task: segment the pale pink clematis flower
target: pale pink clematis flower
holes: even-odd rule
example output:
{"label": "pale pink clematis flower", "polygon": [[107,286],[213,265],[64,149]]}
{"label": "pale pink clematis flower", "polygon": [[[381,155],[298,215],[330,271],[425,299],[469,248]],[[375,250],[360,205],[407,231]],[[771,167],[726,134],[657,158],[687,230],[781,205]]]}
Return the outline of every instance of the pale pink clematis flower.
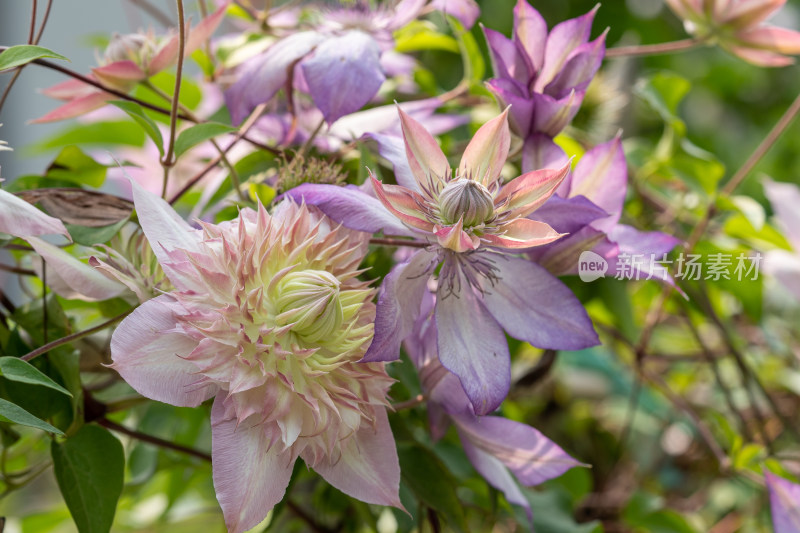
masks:
{"label": "pale pink clematis flower", "polygon": [[795,61],[786,55],[800,55],[800,32],[762,23],[784,5],[787,0],[665,0],[677,16],[684,20],[684,25],[688,33],[710,44],[718,44],[723,48],[744,60],[759,66],[780,67],[791,64]]}
{"label": "pale pink clematis flower", "polygon": [[357,278],[369,235],[334,225],[315,208],[284,201],[270,216],[263,207],[243,210],[236,220],[218,225],[202,224],[202,230],[192,229],[161,199],[134,184],[134,199],[140,222],[154,252],[175,289],[144,303],[116,329],[111,344],[113,366],[131,386],[146,397],[180,406],[195,406],[215,396],[211,411],[213,480],[229,531],[236,533],[255,527],[282,498],[298,456],[335,487],[353,497],[369,503],[402,507],[398,496],[400,475],[397,455],[386,412],[386,394],[392,382],[381,363],[358,363],[372,339],[375,308],[371,301],[374,291]]}

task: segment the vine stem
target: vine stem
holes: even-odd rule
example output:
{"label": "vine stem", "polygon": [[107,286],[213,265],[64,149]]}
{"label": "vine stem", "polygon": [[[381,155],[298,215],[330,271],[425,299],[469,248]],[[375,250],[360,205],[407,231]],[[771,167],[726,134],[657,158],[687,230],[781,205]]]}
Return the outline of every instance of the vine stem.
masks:
{"label": "vine stem", "polygon": [[423,403],[427,398],[422,394],[420,394],[406,401],[396,403],[392,404],[393,411],[398,411],[414,407]]}
{"label": "vine stem", "polygon": [[133,308],[98,325],[88,329],[71,334],[48,343],[36,349],[21,357],[22,360],[29,361],[37,357],[46,353],[55,348],[87,336],[100,331],[120,321],[133,311]]}
{"label": "vine stem", "polygon": [[168,183],[170,169],[175,165],[174,148],[176,133],[179,103],[185,48],[186,33],[185,30],[185,20],[183,0],[176,0],[179,27],[178,42],[179,46],[175,85],[172,100],[170,119],[170,133],[166,153],[161,163],[164,170],[164,174],[161,197],[166,198],[167,187]]}
{"label": "vine stem", "polygon": [[100,418],[96,422],[102,426],[113,431],[124,434],[132,438],[164,448],[169,449],[189,455],[200,459],[204,461],[211,462],[212,459],[210,454],[185,446],[175,443],[131,429],[105,418]]}
{"label": "vine stem", "polygon": [[653,44],[624,46],[608,48],[605,54],[606,58],[624,57],[654,55],[685,51],[695,48],[703,44],[703,41],[693,38],[688,38],[681,40]]}
{"label": "vine stem", "polygon": [[430,243],[421,241],[411,240],[398,239],[394,238],[371,238],[369,242],[372,244],[388,246],[402,246],[418,248],[425,248],[431,245]]}

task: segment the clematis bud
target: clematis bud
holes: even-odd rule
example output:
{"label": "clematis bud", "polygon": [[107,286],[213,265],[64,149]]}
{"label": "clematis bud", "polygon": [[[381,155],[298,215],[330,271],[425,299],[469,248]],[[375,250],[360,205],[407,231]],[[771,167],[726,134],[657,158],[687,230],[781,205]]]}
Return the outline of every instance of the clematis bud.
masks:
{"label": "clematis bud", "polygon": [[106,63],[111,63],[119,61],[132,61],[140,66],[145,66],[146,61],[152,54],[154,50],[154,43],[144,35],[140,34],[125,34],[127,35],[114,34],[105,51],[104,58]]}
{"label": "clematis bud", "polygon": [[481,225],[490,220],[494,214],[494,205],[492,195],[486,187],[476,181],[462,178],[449,182],[443,190],[439,198],[440,212],[443,221],[451,225],[461,220],[464,227],[472,227]]}
{"label": "clematis bud", "polygon": [[344,315],[340,298],[340,281],[327,271],[314,270],[287,273],[276,285],[277,323],[292,324],[292,330],[309,343],[328,337],[342,326]]}

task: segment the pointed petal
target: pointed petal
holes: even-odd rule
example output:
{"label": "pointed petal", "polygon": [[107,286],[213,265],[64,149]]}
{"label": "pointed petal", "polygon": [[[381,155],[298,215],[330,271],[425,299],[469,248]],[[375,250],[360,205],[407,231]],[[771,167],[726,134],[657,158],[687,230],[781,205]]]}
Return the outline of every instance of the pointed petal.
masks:
{"label": "pointed petal", "polygon": [[179,39],[177,33],[173,33],[172,37],[161,45],[157,52],[147,67],[149,75],[153,75],[177,63],[180,47]]}
{"label": "pointed petal", "polygon": [[259,524],[273,507],[282,500],[289,482],[295,461],[291,451],[279,453],[279,446],[271,446],[271,441],[263,425],[248,425],[248,420],[238,426],[237,419],[224,419],[223,393],[215,399],[211,412],[213,473],[214,489],[223,512],[227,528],[230,533],[242,533]]}
{"label": "pointed petal", "polygon": [[438,243],[443,247],[459,253],[477,249],[480,244],[480,239],[476,236],[467,234],[463,229],[463,225],[460,219],[455,225],[443,227],[437,227],[435,233]]}
{"label": "pointed petal", "polygon": [[121,295],[126,289],[124,285],[108,278],[99,271],[89,266],[60,248],[36,237],[29,237],[28,241],[34,249],[46,262],[48,267],[46,278],[49,286],[59,295],[66,298],[73,298],[89,301],[105,300]]}
{"label": "pointed petal", "polygon": [[[572,275],[578,274],[578,269],[581,253],[585,251],[594,251],[604,258],[615,257],[619,252],[619,247],[607,239],[606,235],[590,226],[584,226],[561,239],[551,244],[531,249],[527,254],[529,258],[555,276]],[[598,247],[604,246],[603,251]]]}
{"label": "pointed petal", "polygon": [[380,505],[388,505],[403,509],[399,496],[400,468],[394,438],[392,434],[385,408],[374,407],[375,422],[374,426],[363,423],[354,437],[340,450],[341,455],[328,458],[316,464],[311,463],[314,470],[333,486],[350,496],[365,502]]}
{"label": "pointed petal", "polygon": [[533,98],[535,109],[535,114],[532,125],[532,131],[546,134],[549,137],[555,137],[570,123],[577,113],[585,96],[585,92],[571,90],[567,95],[560,99],[556,99],[546,94],[533,93]]}
{"label": "pointed petal", "polygon": [[521,94],[516,84],[511,79],[490,79],[486,83],[487,88],[493,93],[502,107],[510,108],[509,119],[509,123],[511,130],[519,136],[523,138],[529,134],[534,113],[534,100],[531,98],[527,98]]}
{"label": "pointed petal", "polygon": [[769,51],[792,55],[800,54],[800,32],[784,28],[766,25],[749,30],[737,32],[736,39],[748,46],[765,49]]}
{"label": "pointed petal", "polygon": [[786,2],[786,0],[739,0],[735,2],[729,2],[724,7],[724,11],[715,14],[715,19],[719,21],[727,27],[737,28],[752,27],[759,24],[771,16],[770,15],[781,8]]}
{"label": "pointed petal", "polygon": [[546,41],[548,32],[546,22],[536,9],[531,6],[527,0],[518,0],[514,10],[514,39],[517,45],[526,55],[532,72],[537,72],[543,67]]}
{"label": "pointed petal", "polygon": [[544,63],[541,71],[534,84],[534,91],[541,93],[563,68],[575,49],[588,42],[594,17],[598,8],[597,6],[589,12],[582,16],[564,21],[553,28],[547,38]]}
{"label": "pointed petal", "polygon": [[529,172],[514,179],[503,187],[498,193],[495,202],[498,211],[502,213],[508,212],[508,218],[512,219],[529,215],[548,200],[568,174],[570,169],[570,162],[568,161],[558,169],[551,168]]}
{"label": "pointed petal", "polygon": [[527,61],[522,56],[520,48],[511,40],[506,37],[501,33],[485,27],[481,25],[488,47],[492,67],[495,77],[510,80],[514,80],[527,87],[529,81],[533,74],[526,65]]}
{"label": "pointed petal", "polygon": [[362,361],[364,362],[391,361],[399,358],[401,342],[411,333],[416,319],[420,312],[420,306],[427,289],[428,280],[438,261],[436,255],[425,250],[419,250],[408,261],[395,266],[384,279],[379,290],[376,311],[374,337]]}
{"label": "pointed petal", "polygon": [[361,31],[354,30],[335,37],[331,37],[319,44],[313,54],[302,62],[303,74],[313,100],[316,105],[322,112],[327,123],[331,124],[341,117],[358,110],[371,100],[379,90],[385,78],[380,62],[380,49],[377,42],[369,35]]}
{"label": "pointed petal", "polygon": [[97,92],[97,88],[82,81],[75,79],[70,79],[40,91],[43,94],[51,98],[68,101],[90,93]]}
{"label": "pointed petal", "polygon": [[433,223],[427,220],[425,215],[421,210],[419,206],[424,203],[424,199],[418,194],[401,186],[395,185],[384,185],[371,175],[371,182],[376,195],[385,208],[387,209],[407,225],[421,230],[427,232],[433,232]]}
{"label": "pointed petal", "polygon": [[375,233],[382,232],[386,235],[403,236],[413,236],[417,234],[399,221],[397,217],[387,210],[379,200],[363,192],[357,187],[348,185],[343,187],[334,185],[305,183],[288,191],[283,195],[299,203],[304,202],[308,205],[313,205],[317,207],[330,218],[348,228],[369,233]]}
{"label": "pointed petal", "polygon": [[432,135],[419,123],[398,107],[409,166],[421,190],[430,190],[432,184],[440,183],[450,174],[450,166],[445,155]]}
{"label": "pointed petal", "polygon": [[593,41],[577,48],[563,68],[545,88],[545,93],[558,97],[562,97],[573,91],[585,91],[602,63],[605,52],[605,40],[608,29],[599,37]]}
{"label": "pointed petal", "polygon": [[703,0],[665,0],[666,3],[675,14],[680,18],[686,20],[691,20],[691,19],[703,16],[702,8],[700,3]]}
{"label": "pointed petal", "polygon": [[796,62],[793,58],[771,51],[753,48],[746,46],[737,46],[723,45],[724,48],[741,59],[757,66],[764,67],[783,67],[791,65]]}
{"label": "pointed petal", "polygon": [[387,26],[387,29],[392,31],[401,28],[416,18],[426,3],[426,0],[401,0],[394,5],[394,14],[391,20]]}
{"label": "pointed petal", "polygon": [[74,99],[36,119],[32,120],[31,123],[45,123],[52,122],[74,118],[103,107],[108,101],[116,98],[115,96],[105,92],[96,91]]}
{"label": "pointed petal", "polygon": [[487,186],[497,180],[508,155],[510,144],[510,135],[508,123],[508,107],[500,115],[481,126],[469,143],[464,153],[459,166],[459,176],[466,176]]}
{"label": "pointed petal", "polygon": [[471,287],[462,278],[458,294],[438,295],[435,310],[435,317],[438,333],[437,341],[440,360],[443,366],[458,377],[477,414],[483,415],[495,410],[507,395],[510,387],[510,359],[507,342],[502,329],[483,305]]}
{"label": "pointed petal", "polygon": [[580,195],[584,196],[613,216],[601,221],[604,226],[594,225],[599,229],[609,230],[619,219],[624,204],[627,187],[627,165],[622,145],[621,139],[617,137],[611,141],[598,145],[585,153],[576,166],[570,181],[568,191],[563,191],[563,185],[559,193],[570,197]]}
{"label": "pointed petal", "polygon": [[550,136],[539,133],[527,137],[524,142],[522,152],[522,168],[523,172],[527,172],[549,168],[559,168],[565,164],[568,160],[566,153],[553,140]]}
{"label": "pointed petal", "polygon": [[766,483],[770,498],[770,502],[774,533],[795,533],[800,530],[800,485],[791,482],[766,471],[765,476]]}
{"label": "pointed petal", "polygon": [[556,194],[552,196],[530,216],[530,218],[544,222],[560,233],[574,233],[593,221],[607,217],[608,213],[583,196],[576,196],[569,198],[562,198]]}
{"label": "pointed petal", "polygon": [[454,418],[463,442],[467,441],[473,446],[481,451],[497,458],[526,486],[536,485],[559,476],[568,470],[582,464],[567,454],[557,445],[534,428],[518,422],[495,416],[480,417],[456,416]]}
{"label": "pointed petal", "polygon": [[185,55],[187,56],[202,46],[212,36],[223,20],[230,2],[225,1],[215,12],[202,20],[193,28],[189,31],[185,46]]}
{"label": "pointed petal", "polygon": [[93,75],[106,86],[126,92],[132,90],[139,81],[145,79],[147,76],[137,64],[130,60],[123,60],[110,63],[103,66],[92,69]]}
{"label": "pointed petal", "polygon": [[563,350],[577,350],[597,345],[599,341],[590,319],[581,303],[567,287],[543,268],[525,259],[510,257],[506,260],[496,262],[499,280],[490,287],[484,297],[484,303],[493,316],[510,335],[540,348]]}
{"label": "pointed petal", "polygon": [[764,182],[764,191],[772,206],[779,226],[796,251],[800,251],[800,232],[797,231],[800,226],[800,192],[800,187],[794,184],[777,182],[766,179]]}
{"label": "pointed petal", "polygon": [[60,220],[44,213],[26,201],[4,190],[0,190],[0,233],[5,233],[16,237],[25,238],[48,234],[54,234],[63,235],[70,239],[68,231]]}
{"label": "pointed petal", "polygon": [[565,235],[556,231],[546,223],[524,218],[512,220],[512,221],[500,227],[500,233],[495,235],[489,234],[483,236],[483,241],[488,241],[489,245],[510,250],[520,250],[548,244],[561,238]]}
{"label": "pointed petal", "polygon": [[142,304],[117,327],[112,337],[111,348],[112,367],[139,393],[148,398],[178,406],[195,407],[214,395],[218,389],[213,385],[197,388],[197,366],[184,359],[197,345],[197,341],[182,333],[176,332],[175,300],[169,295],[161,295]]}

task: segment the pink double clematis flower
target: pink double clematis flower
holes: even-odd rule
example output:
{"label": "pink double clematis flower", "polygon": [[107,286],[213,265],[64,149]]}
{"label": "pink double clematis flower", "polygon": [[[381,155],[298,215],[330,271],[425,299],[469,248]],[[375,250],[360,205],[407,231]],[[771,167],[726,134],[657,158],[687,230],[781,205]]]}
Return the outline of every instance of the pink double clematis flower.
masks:
{"label": "pink double clematis flower", "polygon": [[792,64],[795,60],[786,56],[800,54],[800,32],[762,23],[785,4],[787,0],[665,0],[669,6],[677,16],[683,19],[686,31],[697,38],[710,44],[716,44],[744,60],[759,66],[780,67]]}

